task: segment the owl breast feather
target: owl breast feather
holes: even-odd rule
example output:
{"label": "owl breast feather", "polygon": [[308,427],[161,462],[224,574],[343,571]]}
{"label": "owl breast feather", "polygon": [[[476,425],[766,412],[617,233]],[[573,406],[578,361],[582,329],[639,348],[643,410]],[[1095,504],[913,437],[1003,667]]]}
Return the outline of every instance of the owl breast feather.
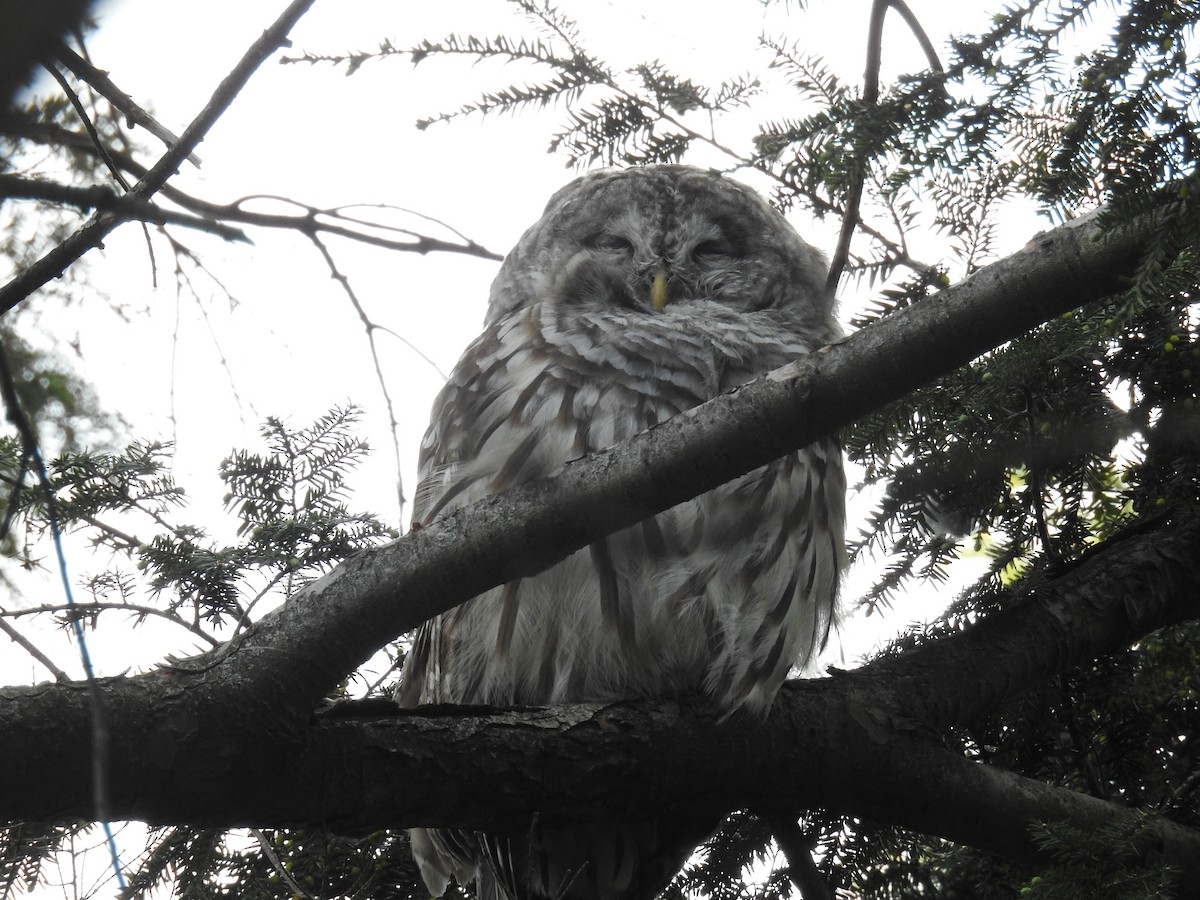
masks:
{"label": "owl breast feather", "polygon": [[[790,668],[809,659],[828,633],[842,560],[844,478],[837,444],[824,441],[582,549],[544,572],[493,589],[428,624],[435,653],[421,689],[421,702],[544,704],[705,693],[729,709],[766,710]],[[683,304],[652,317],[622,309],[564,310],[553,304],[534,304],[493,325],[467,353],[442,396],[423,465],[417,512],[424,522],[519,483],[549,474],[570,460],[618,442],[808,351],[773,310],[757,315]]]}

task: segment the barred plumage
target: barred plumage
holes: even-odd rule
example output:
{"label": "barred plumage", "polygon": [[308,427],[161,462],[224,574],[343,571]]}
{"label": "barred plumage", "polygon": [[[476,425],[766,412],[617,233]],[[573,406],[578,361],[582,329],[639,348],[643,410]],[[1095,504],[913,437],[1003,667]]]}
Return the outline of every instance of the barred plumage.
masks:
{"label": "barred plumage", "polygon": [[[724,177],[683,166],[658,166],[588,174],[563,188],[507,258],[493,286],[485,331],[465,352],[439,397],[423,447],[414,519],[424,523],[509,486],[548,474],[569,460],[632,435],[827,343],[840,333],[823,292],[824,262],[759,195]],[[825,440],[579,551],[545,572],[495,589],[421,626],[404,667],[400,703],[545,704],[704,693],[727,708],[765,713],[790,668],[807,660],[828,634],[842,561],[844,485],[839,447]],[[658,893],[714,823],[664,822],[648,817],[642,822],[598,823],[504,839],[452,832],[413,830],[413,847],[431,892],[440,895],[451,873],[464,883],[477,878],[480,896],[556,897],[571,881],[567,897],[648,897]]]}

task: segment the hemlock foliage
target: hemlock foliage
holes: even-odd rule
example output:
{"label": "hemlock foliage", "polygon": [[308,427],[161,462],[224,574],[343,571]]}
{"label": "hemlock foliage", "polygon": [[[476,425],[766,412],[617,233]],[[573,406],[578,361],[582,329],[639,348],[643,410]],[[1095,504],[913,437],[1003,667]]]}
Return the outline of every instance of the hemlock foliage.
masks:
{"label": "hemlock foliage", "polygon": [[[1109,228],[1165,202],[1159,237],[1124,294],[1075,310],[872,415],[844,436],[847,450],[881,498],[851,545],[852,554],[884,561],[865,595],[845,599],[871,608],[902,603],[905,592],[939,590],[952,561],[965,554],[986,555],[987,572],[948,603],[943,621],[910,631],[885,652],[898,655],[1014,604],[1033,585],[1073,568],[1107,540],[1152,521],[1193,517],[1200,502],[1198,223],[1194,202],[1200,146],[1199,3],[1030,1],[998,7],[987,32],[954,38],[926,70],[876,88],[844,82],[796,32],[762,36],[763,71],[710,86],[652,60],[620,72],[594,53],[564,7],[514,0],[533,30],[523,36],[458,35],[343,55],[301,54],[296,60],[344,65],[349,73],[390,60],[503,59],[534,73],[429,116],[419,127],[453,127],[457,118],[549,107],[558,122],[548,148],[576,165],[685,161],[701,147],[733,173],[757,177],[781,208],[861,221],[844,256],[844,272],[875,291],[850,323],[859,329],[927,298],[995,258],[996,222],[1015,201],[1034,202],[1056,222],[1103,209]],[[220,469],[238,539],[226,545],[184,520],[184,496],[169,474],[169,446],[139,442],[113,454],[82,451],[71,440],[49,472],[61,521],[127,561],[89,577],[78,609],[46,608],[43,614],[107,629],[114,613],[169,619],[212,645],[253,620],[263,598],[281,598],[353,553],[391,535],[377,517],[347,509],[343,476],[366,449],[353,435],[354,411],[344,408],[300,429],[272,420],[263,427],[266,451],[234,453]],[[1200,828],[1200,625],[1190,621],[1153,634],[1010,699],[981,720],[946,729],[939,740],[974,760]],[[1174,872],[1136,857],[1128,829],[1086,834],[1047,821],[1032,837],[1055,861],[1040,870],[894,827],[813,810],[799,818],[819,878],[837,897],[1154,897],[1172,889]],[[130,866],[131,897],[171,884],[180,897],[421,897],[402,833],[336,836],[306,831],[228,833],[183,825],[150,833],[148,853]],[[733,814],[673,884],[668,896],[791,897],[787,867],[764,820],[744,810]],[[29,539],[47,528],[42,491],[23,471],[21,442],[0,444],[0,469],[11,484],[12,523],[3,549],[12,561],[33,564]],[[35,884],[39,863],[80,829],[25,823],[0,832],[0,884]],[[794,95],[794,113],[765,121],[740,145],[723,136],[722,121],[784,84]],[[1,135],[7,153],[64,120],[62,105],[28,109],[21,133]],[[72,409],[27,395],[22,398],[36,417],[68,430]],[[912,238],[933,231],[943,239],[941,259],[915,258]],[[18,266],[26,248],[10,243],[3,250]],[[0,615],[19,625],[19,613],[4,605]]]}

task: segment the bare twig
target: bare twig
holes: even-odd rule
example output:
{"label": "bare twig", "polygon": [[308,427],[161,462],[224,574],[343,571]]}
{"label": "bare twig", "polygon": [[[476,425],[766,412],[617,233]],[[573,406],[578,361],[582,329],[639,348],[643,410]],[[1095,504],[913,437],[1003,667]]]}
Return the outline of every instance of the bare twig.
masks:
{"label": "bare twig", "polygon": [[328,249],[318,235],[313,234],[310,238],[326,262],[332,278],[339,283],[356,311],[365,329],[377,378],[383,397],[388,416],[396,470],[396,488],[399,511],[399,520],[403,520],[403,511],[406,501],[404,493],[398,432],[399,427],[392,398],[382,368],[375,339],[375,332],[378,327],[367,315],[347,276],[340,271]]}
{"label": "bare twig", "polygon": [[[162,125],[156,119],[113,83],[106,72],[97,68],[64,44],[54,51],[54,57],[77,77],[88,84],[123,114],[130,125],[140,125],[169,147],[179,141],[179,137]],[[195,153],[188,155],[187,160],[199,168],[202,161]]]}
{"label": "bare twig", "polygon": [[0,197],[43,200],[48,202],[66,204],[84,210],[99,210],[117,213],[126,219],[133,219],[160,225],[173,224],[210,233],[229,241],[249,241],[244,231],[211,218],[204,218],[166,209],[150,201],[128,195],[119,195],[106,186],[98,185],[79,187],[38,179],[31,179],[9,174],[0,174]]}
{"label": "bare twig", "polygon": [[[129,184],[109,154],[91,118],[78,96],[61,73],[53,60],[47,60],[43,67],[50,73],[68,98],[92,141],[96,151],[115,180],[126,193],[129,191]],[[142,222],[142,231],[150,261],[152,272],[156,270],[154,251],[149,231]]]}
{"label": "bare twig", "polygon": [[930,68],[936,72],[943,72],[944,68],[933,44],[920,22],[904,0],[889,0],[889,4],[902,18],[913,34],[925,55]]}
{"label": "bare twig", "polygon": [[0,628],[12,641],[20,646],[51,673],[58,683],[69,683],[72,679],[62,670],[45,654],[40,650],[14,627],[2,618],[4,611],[0,611]]}
{"label": "bare twig", "polygon": [[92,141],[94,149],[119,185],[126,190],[130,188],[123,175],[109,155],[94,124],[74,89],[70,86],[65,78],[52,61],[47,61],[44,65],[44,69],[54,78],[72,106]]}
{"label": "bare twig", "polygon": [[[857,164],[859,168],[848,191],[838,240],[832,256],[825,286],[826,296],[834,296],[847,263],[854,233],[859,224],[859,216],[866,173],[866,148],[858,147],[855,154]],[[874,0],[868,31],[867,58],[864,79],[863,102],[868,106],[873,106],[878,102],[880,69],[882,52],[882,33],[885,15],[891,0]]]}
{"label": "bare twig", "polygon": [[104,611],[118,611],[128,613],[141,619],[151,617],[160,618],[184,629],[213,647],[219,646],[222,641],[172,611],[144,605],[107,601],[78,602],[72,606],[64,604],[45,604],[17,609],[0,609],[0,628],[8,629],[6,620],[38,615],[50,615],[93,616]]}
{"label": "bare twig", "polygon": [[[344,210],[371,206],[365,203],[333,208],[320,208],[284,197],[269,195],[251,195],[227,204],[219,204],[198,198],[168,184],[160,190],[161,195],[205,220],[237,222],[260,227],[296,230],[304,234],[327,233],[386,249],[423,254],[434,252],[451,252],[499,262],[503,257],[472,240],[448,224],[428,215],[398,207],[375,203],[374,208],[390,209],[436,223],[460,238],[461,243],[443,240],[414,231],[344,214]],[[7,123],[9,133],[49,146],[66,146],[86,152],[96,152],[87,136],[51,124],[22,121]],[[244,207],[251,200],[270,200],[296,208],[298,214],[275,214],[252,211]],[[140,178],[150,170],[129,155],[109,148],[109,155],[124,170]],[[179,222],[190,227],[200,227],[189,220]],[[375,234],[361,229],[371,229]]]}
{"label": "bare twig", "polygon": [[[199,203],[195,211],[206,206],[210,213],[220,218],[267,227],[285,228],[295,230],[310,237],[321,234],[331,234],[387,249],[414,252],[424,255],[431,252],[452,252],[475,256],[498,262],[504,258],[467,238],[460,244],[435,238],[412,230],[344,215],[340,207],[322,209],[277,195],[251,195],[223,206]],[[245,209],[243,205],[252,200],[268,200],[292,206],[302,211],[299,215],[287,215],[259,213]],[[403,236],[404,241],[349,228],[340,221],[363,226],[385,233]],[[386,208],[409,212],[399,207],[388,207],[381,204],[378,208]],[[431,217],[416,213],[426,220],[439,222]],[[461,237],[461,233],[451,228],[453,232]]]}
{"label": "bare twig", "polygon": [[184,259],[205,275],[217,286],[227,299],[231,310],[239,303],[230,291],[203,263],[200,257],[186,245],[168,233],[167,239],[174,256],[174,273],[176,289],[176,315],[172,338],[172,347],[170,397],[170,417],[174,434],[176,423],[175,389],[178,370],[177,361],[181,321],[180,311],[185,291],[190,295],[206,327],[221,368],[225,375],[229,389],[244,422],[247,407],[255,415],[253,404],[248,404],[243,400],[226,354],[199,292],[182,264]]}
{"label": "bare twig", "polygon": [[[879,96],[879,82],[882,54],[882,33],[886,13],[889,8],[895,9],[910,27],[926,55],[931,67],[937,71],[943,70],[930,40],[915,16],[902,0],[874,0],[868,31],[867,54],[864,76],[863,102],[869,107],[877,104]],[[833,297],[848,262],[851,243],[856,229],[862,227],[860,211],[867,166],[867,149],[859,147],[856,151],[856,160],[860,167],[847,194],[838,241],[832,257],[825,287],[826,294]]]}
{"label": "bare twig", "polygon": [[[208,103],[188,127],[181,137],[137,183],[130,192],[134,196],[144,200],[161,189],[228,107],[265,59],[279,47],[286,44],[288,32],[315,0],[293,0],[278,19],[251,46],[226,78],[222,81]],[[101,245],[105,236],[124,220],[116,212],[100,211],[63,242],[18,274],[0,289],[0,314],[6,312],[51,280],[58,276],[90,249]]]}

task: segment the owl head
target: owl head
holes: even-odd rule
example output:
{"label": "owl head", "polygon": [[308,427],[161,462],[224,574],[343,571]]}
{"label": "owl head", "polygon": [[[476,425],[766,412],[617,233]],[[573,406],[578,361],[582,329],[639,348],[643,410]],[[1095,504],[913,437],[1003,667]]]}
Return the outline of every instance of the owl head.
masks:
{"label": "owl head", "polygon": [[838,332],[832,313],[833,300],[823,292],[827,265],[821,254],[798,236],[783,216],[753,190],[718,173],[687,166],[663,165],[588,173],[553,194],[541,219],[523,235],[505,260],[491,290],[488,323],[495,322],[524,307],[541,302],[569,303],[594,310],[610,305],[652,316],[668,307],[679,313],[682,304],[717,303],[735,312],[775,309],[796,320],[797,327],[817,339],[832,340]]}

